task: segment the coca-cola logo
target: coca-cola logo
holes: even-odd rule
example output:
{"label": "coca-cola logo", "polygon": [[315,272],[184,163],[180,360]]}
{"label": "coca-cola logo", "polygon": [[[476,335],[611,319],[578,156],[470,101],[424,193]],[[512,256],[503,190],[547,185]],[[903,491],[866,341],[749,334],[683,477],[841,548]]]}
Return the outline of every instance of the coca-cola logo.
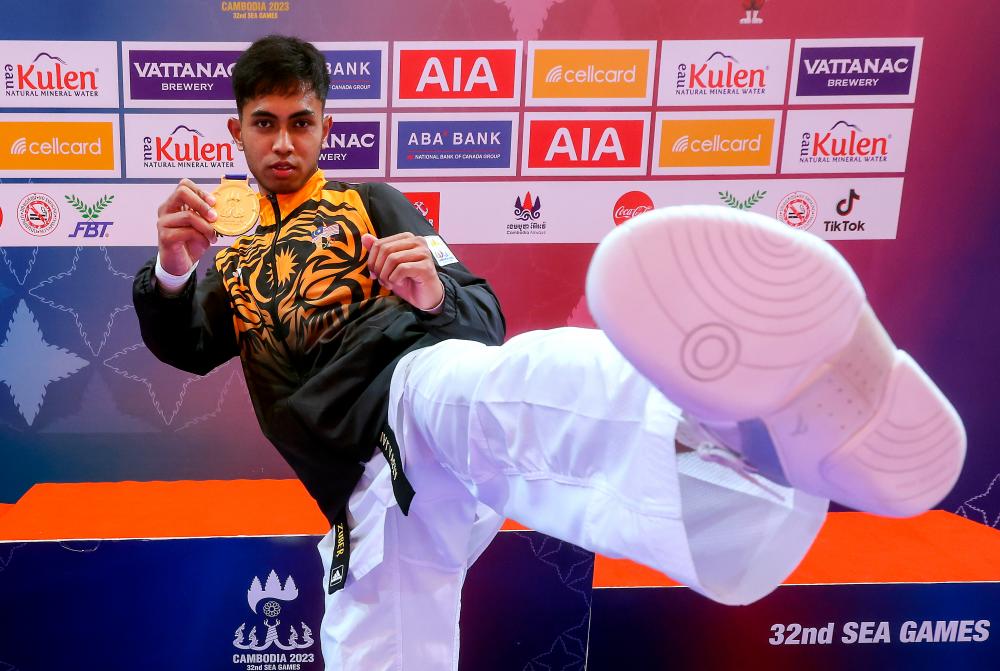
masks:
{"label": "coca-cola logo", "polygon": [[613,210],[613,216],[615,225],[620,225],[630,219],[654,208],[651,198],[643,192],[639,191],[631,191],[622,195],[617,201]]}

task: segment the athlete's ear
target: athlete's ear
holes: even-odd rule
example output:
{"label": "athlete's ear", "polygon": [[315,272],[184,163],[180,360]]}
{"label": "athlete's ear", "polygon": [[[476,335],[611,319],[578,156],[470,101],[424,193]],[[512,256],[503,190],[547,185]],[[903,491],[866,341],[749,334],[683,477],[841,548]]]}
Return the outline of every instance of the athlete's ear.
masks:
{"label": "athlete's ear", "polygon": [[243,151],[242,130],[240,120],[234,117],[228,119],[227,123],[228,129],[232,136],[239,150]]}
{"label": "athlete's ear", "polygon": [[323,136],[324,138],[328,137],[331,129],[333,120],[331,115],[324,115],[323,122]]}

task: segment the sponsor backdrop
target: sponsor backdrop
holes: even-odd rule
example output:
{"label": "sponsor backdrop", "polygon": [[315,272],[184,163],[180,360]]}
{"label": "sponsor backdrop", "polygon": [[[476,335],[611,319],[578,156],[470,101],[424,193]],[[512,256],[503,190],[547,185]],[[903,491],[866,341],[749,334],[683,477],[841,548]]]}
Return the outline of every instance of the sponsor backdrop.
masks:
{"label": "sponsor backdrop", "polygon": [[[184,175],[208,185],[246,165],[224,127],[232,110],[229,71],[244,46],[268,32],[292,33],[318,43],[331,71],[328,110],[336,119],[319,163],[331,178],[388,181],[402,190],[470,266],[491,279],[503,300],[511,335],[533,328],[593,325],[583,298],[583,275],[595,244],[614,226],[654,206],[706,202],[760,212],[830,241],[852,262],[895,341],[921,361],[963,415],[970,440],[966,469],[941,509],[987,528],[1000,526],[1000,458],[994,448],[1000,329],[996,189],[998,69],[987,66],[999,8],[979,1],[870,3],[865,1],[661,0],[376,0],[352,4],[317,0],[243,2],[192,0],[76,3],[59,0],[6,5],[0,37],[0,519],[36,483],[289,478],[292,473],[259,434],[236,361],[200,377],[166,368],[143,347],[129,296],[133,272],[155,252],[155,208]],[[319,668],[315,557],[295,544],[248,559],[230,577],[251,595],[249,609],[208,603],[225,556],[251,550],[191,545],[137,562],[151,576],[187,567],[140,598],[141,576],[110,571],[140,543],[48,550],[0,546],[0,594],[8,608],[0,620],[0,669],[90,668],[98,663],[64,655],[118,652],[124,669],[148,664],[158,644],[185,654],[162,669],[266,668],[274,660],[232,657],[247,651],[309,655],[284,668]],[[629,669],[695,666],[700,648],[719,657],[718,623],[664,637],[636,627],[646,617],[662,632],[694,613],[728,613],[683,590],[603,590],[591,601],[593,556],[520,530],[533,551],[523,558],[497,544],[474,571],[473,589],[493,606],[471,599],[465,613],[463,667],[481,669],[585,668],[615,668],[615,655],[629,649]],[[880,660],[903,643],[902,621],[942,618],[973,623],[943,630],[932,656],[907,654],[905,666],[962,659],[972,667],[993,641],[997,600],[971,586],[933,596],[904,593],[900,606],[868,619],[893,620]],[[750,646],[753,626],[769,641],[782,606],[773,600],[723,620],[737,643],[764,655],[785,645]],[[812,636],[830,619],[865,620],[850,591],[830,586],[812,596],[784,597],[791,612],[809,614],[809,600],[829,602]],[[820,669],[859,663],[838,622],[836,640],[807,662]],[[493,586],[541,569],[555,566],[561,587],[511,593]],[[496,620],[534,622],[526,613],[559,599],[566,607],[560,626],[513,629]],[[223,617],[224,630],[178,646],[179,623]],[[41,639],[40,624],[54,619],[31,601],[71,603]],[[59,588],[31,570],[39,565],[75,576]],[[314,601],[289,607],[279,633],[269,628],[294,592]],[[89,573],[86,564],[100,555],[109,563]],[[91,630],[77,630],[72,617],[93,621]],[[809,656],[773,660],[793,668]],[[55,631],[66,646],[45,646]],[[627,625],[609,612],[632,612]]]}

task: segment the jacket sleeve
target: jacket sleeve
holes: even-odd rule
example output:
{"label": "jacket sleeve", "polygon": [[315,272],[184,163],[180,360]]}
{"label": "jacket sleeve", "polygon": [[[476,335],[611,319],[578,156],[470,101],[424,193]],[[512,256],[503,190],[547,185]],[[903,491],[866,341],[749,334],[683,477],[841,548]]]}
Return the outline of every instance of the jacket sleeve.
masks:
{"label": "jacket sleeve", "polygon": [[[472,340],[497,345],[503,342],[506,325],[498,299],[486,280],[473,274],[460,261],[438,266],[438,273],[444,287],[445,295],[442,311],[438,314],[432,314],[413,308],[418,320],[423,323],[430,333],[442,339],[455,338]],[[378,237],[385,237],[403,232],[410,232],[422,236],[435,236],[439,235],[401,192],[384,183],[362,184],[361,195]]]}
{"label": "jacket sleeve", "polygon": [[139,322],[141,335],[148,349],[161,361],[182,370],[200,375],[204,375],[239,353],[229,299],[219,274],[213,266],[208,269],[204,278],[198,279],[195,272],[178,295],[168,297],[160,293],[156,285],[154,258],[142,266],[136,275],[133,284],[133,302]]}

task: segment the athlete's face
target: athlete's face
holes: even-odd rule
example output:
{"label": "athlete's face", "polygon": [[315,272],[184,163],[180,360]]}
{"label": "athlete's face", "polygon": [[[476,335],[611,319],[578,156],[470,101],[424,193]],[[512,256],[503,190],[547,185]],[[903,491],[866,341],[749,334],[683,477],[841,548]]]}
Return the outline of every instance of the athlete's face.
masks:
{"label": "athlete's face", "polygon": [[316,170],[323,139],[328,135],[332,121],[331,117],[323,115],[322,102],[311,89],[304,88],[292,94],[274,93],[260,96],[246,102],[240,112],[239,119],[229,119],[229,129],[237,144],[244,152],[249,168],[264,193],[291,193],[299,190]]}

